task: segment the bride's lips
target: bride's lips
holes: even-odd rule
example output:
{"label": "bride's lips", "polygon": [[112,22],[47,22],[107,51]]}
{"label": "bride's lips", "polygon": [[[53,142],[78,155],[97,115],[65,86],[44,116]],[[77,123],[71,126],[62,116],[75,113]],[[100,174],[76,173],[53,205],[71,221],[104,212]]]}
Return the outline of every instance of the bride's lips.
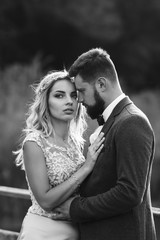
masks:
{"label": "bride's lips", "polygon": [[71,108],[67,108],[69,109],[65,109],[64,112],[68,114],[71,114],[75,111]]}

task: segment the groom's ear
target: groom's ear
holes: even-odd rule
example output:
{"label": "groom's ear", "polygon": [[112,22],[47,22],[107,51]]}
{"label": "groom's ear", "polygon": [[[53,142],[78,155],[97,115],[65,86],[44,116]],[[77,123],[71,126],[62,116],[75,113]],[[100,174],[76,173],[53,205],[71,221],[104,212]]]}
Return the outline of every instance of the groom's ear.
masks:
{"label": "groom's ear", "polygon": [[95,85],[95,86],[98,92],[102,92],[106,91],[108,83],[108,80],[104,77],[100,77],[96,80]]}

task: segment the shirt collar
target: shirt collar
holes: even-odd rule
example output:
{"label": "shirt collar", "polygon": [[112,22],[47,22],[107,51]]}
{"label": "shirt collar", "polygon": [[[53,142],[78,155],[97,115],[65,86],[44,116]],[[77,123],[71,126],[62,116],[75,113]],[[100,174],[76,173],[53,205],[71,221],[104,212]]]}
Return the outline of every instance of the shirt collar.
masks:
{"label": "shirt collar", "polygon": [[119,96],[113,101],[111,103],[104,111],[104,112],[102,113],[105,123],[111,114],[116,105],[124,98],[125,98],[126,95],[123,93]]}

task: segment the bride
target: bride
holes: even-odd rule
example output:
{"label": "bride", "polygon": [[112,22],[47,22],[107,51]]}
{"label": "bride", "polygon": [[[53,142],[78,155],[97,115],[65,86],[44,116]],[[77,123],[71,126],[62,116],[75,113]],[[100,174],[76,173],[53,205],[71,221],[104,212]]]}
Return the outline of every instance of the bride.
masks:
{"label": "bride", "polygon": [[35,96],[34,100],[30,106],[24,132],[25,136],[20,148],[17,152],[16,163],[19,166],[25,171],[32,204],[24,218],[18,240],[64,240],[68,239],[73,240],[79,240],[78,227],[70,221],[60,221],[52,220],[52,217],[57,213],[53,210],[71,196],[78,194],[78,187],[90,173],[103,146],[104,137],[102,133],[88,149],[86,161],[82,153],[84,141],[83,134],[86,126],[85,117],[85,113],[83,108],[77,99],[77,94],[73,80],[68,75],[67,71],[55,71],[47,74],[35,88]]}

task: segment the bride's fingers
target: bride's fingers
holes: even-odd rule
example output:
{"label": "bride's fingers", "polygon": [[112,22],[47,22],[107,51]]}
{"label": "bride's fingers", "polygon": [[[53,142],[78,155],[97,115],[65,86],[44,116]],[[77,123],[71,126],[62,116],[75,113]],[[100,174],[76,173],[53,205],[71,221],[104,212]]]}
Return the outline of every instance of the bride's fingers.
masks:
{"label": "bride's fingers", "polygon": [[105,139],[105,137],[103,137],[103,138],[99,140],[99,141],[94,143],[93,146],[94,149],[98,149],[104,141]]}
{"label": "bride's fingers", "polygon": [[104,144],[102,144],[97,150],[95,154],[97,155],[95,156],[98,156],[104,146]]}
{"label": "bride's fingers", "polygon": [[98,141],[103,138],[104,134],[104,132],[101,132],[98,136],[96,140]]}
{"label": "bride's fingers", "polygon": [[104,135],[104,133],[102,131],[95,140],[93,144],[93,145],[96,144],[103,139]]}
{"label": "bride's fingers", "polygon": [[105,138],[104,136],[97,144],[99,145],[103,143],[101,142],[104,142]]}

